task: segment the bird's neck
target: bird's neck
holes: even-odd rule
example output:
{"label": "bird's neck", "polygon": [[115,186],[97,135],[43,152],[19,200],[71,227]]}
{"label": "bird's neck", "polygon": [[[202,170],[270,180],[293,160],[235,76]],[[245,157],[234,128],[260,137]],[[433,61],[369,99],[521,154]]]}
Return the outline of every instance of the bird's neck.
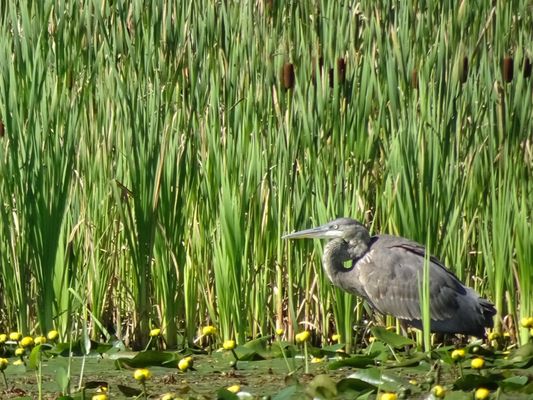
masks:
{"label": "bird's neck", "polygon": [[335,239],[328,242],[324,249],[323,260],[323,266],[325,271],[332,283],[340,287],[344,287],[344,275],[352,269],[350,268],[345,268],[344,263],[348,261],[354,261],[364,256],[364,254],[368,251],[370,238],[362,238],[352,239],[349,243],[342,239]]}

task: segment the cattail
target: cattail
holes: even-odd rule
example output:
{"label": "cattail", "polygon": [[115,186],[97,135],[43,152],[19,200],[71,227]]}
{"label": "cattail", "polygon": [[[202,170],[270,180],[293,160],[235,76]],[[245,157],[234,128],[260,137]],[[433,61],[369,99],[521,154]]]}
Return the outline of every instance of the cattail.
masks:
{"label": "cattail", "polygon": [[524,78],[528,78],[531,76],[532,70],[532,64],[530,59],[525,57],[523,69],[523,74]]}
{"label": "cattail", "polygon": [[[318,60],[314,59],[313,58],[312,69],[312,73],[311,75],[312,81],[314,84],[322,73],[323,65],[323,57],[319,57]],[[317,66],[318,68],[318,75],[317,72]]]}
{"label": "cattail", "polygon": [[339,83],[344,83],[346,78],[346,61],[344,58],[340,58],[338,59],[337,60],[337,69],[338,79]]}
{"label": "cattail", "polygon": [[282,85],[285,90],[293,89],[295,84],[295,80],[294,65],[291,63],[285,63],[282,68],[281,73],[281,79]]}
{"label": "cattail", "polygon": [[469,68],[468,61],[468,57],[464,56],[466,57],[463,57],[462,63],[460,67],[459,73],[459,77],[460,83],[464,84],[466,82],[468,75],[468,66]]}
{"label": "cattail", "polygon": [[513,72],[514,62],[512,57],[506,57],[503,59],[502,72],[504,82],[511,82],[513,79]]}
{"label": "cattail", "polygon": [[411,75],[411,80],[412,86],[416,91],[418,88],[418,73],[416,67],[414,70],[413,68]]}

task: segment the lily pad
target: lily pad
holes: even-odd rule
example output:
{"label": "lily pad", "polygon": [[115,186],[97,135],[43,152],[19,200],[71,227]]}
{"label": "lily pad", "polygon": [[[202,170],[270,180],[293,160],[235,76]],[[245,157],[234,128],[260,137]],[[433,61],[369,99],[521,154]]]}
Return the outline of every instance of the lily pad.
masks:
{"label": "lily pad", "polygon": [[394,332],[390,331],[383,327],[375,326],[371,328],[372,335],[381,341],[394,348],[401,348],[410,345],[414,345],[415,343],[414,341],[404,336],[398,334]]}
{"label": "lily pad", "polygon": [[400,386],[410,388],[412,385],[409,384],[407,380],[400,377],[394,374],[384,372],[377,368],[366,368],[368,369],[363,369],[353,372],[348,378],[358,379],[375,386],[379,386],[381,388],[385,390],[396,391]]}
{"label": "lily pad", "polygon": [[160,366],[164,367],[175,368],[178,363],[180,358],[177,354],[168,352],[156,351],[149,350],[138,353],[134,358],[129,358],[125,357],[117,358],[116,363],[118,367],[122,367],[126,366],[132,368],[142,368],[150,366]]}
{"label": "lily pad", "polygon": [[475,389],[479,387],[486,387],[487,389],[494,390],[498,388],[497,381],[502,377],[497,377],[493,375],[465,374],[460,378],[456,380],[453,386],[456,389],[465,391],[469,391]]}
{"label": "lily pad", "polygon": [[347,358],[342,359],[337,361],[334,361],[329,364],[328,368],[333,370],[345,367],[365,368],[366,367],[375,365],[375,358],[377,355],[376,353],[372,353],[368,355],[357,355]]}

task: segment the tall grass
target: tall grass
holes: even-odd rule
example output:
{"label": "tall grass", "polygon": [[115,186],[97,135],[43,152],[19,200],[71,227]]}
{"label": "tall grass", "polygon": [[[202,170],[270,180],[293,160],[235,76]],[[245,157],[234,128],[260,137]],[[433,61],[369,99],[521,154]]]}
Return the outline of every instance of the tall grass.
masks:
{"label": "tall grass", "polygon": [[[414,2],[365,1],[351,5],[332,2],[132,2],[11,2],[0,10],[0,118],[6,130],[0,141],[0,189],[2,201],[0,254],[1,324],[3,328],[42,331],[55,327],[65,332],[89,322],[93,337],[102,333],[95,322],[86,320],[86,308],[110,332],[141,348],[152,325],[163,327],[169,347],[192,344],[202,324],[216,324],[223,339],[272,334],[274,327],[284,327],[289,337],[304,325],[324,340],[336,330],[351,347],[356,325],[366,312],[361,301],[332,287],[319,264],[323,243],[302,242],[289,246],[280,240],[282,234],[344,215],[358,218],[374,231],[399,234],[424,243],[431,237],[432,249],[459,277],[496,303],[499,311],[496,329],[510,329],[517,318],[531,314],[532,241],[532,78],[525,75],[522,66],[533,57],[529,27],[533,20],[526,1],[486,3]],[[287,88],[279,73],[287,62],[294,66],[294,83]],[[502,74],[502,58],[514,58],[512,79]]]}

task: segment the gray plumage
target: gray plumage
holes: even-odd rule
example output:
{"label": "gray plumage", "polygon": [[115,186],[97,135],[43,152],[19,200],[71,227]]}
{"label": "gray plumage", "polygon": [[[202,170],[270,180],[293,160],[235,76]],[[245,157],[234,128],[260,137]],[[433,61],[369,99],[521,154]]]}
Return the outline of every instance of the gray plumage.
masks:
{"label": "gray plumage", "polygon": [[[416,242],[400,237],[388,235],[371,236],[366,228],[357,221],[347,218],[339,218],[324,225],[286,235],[282,238],[290,239],[305,238],[326,238],[331,239],[325,246],[322,260],[324,269],[332,283],[348,292],[361,296],[375,309],[383,314],[389,314],[407,324],[418,328],[422,328],[419,292],[420,284],[423,278],[423,271],[426,254],[424,247]],[[456,334],[457,333],[485,337],[485,327],[493,327],[493,316],[497,313],[492,303],[482,298],[472,289],[463,285],[437,258],[431,256],[429,260],[430,282],[430,312],[432,332]]]}

